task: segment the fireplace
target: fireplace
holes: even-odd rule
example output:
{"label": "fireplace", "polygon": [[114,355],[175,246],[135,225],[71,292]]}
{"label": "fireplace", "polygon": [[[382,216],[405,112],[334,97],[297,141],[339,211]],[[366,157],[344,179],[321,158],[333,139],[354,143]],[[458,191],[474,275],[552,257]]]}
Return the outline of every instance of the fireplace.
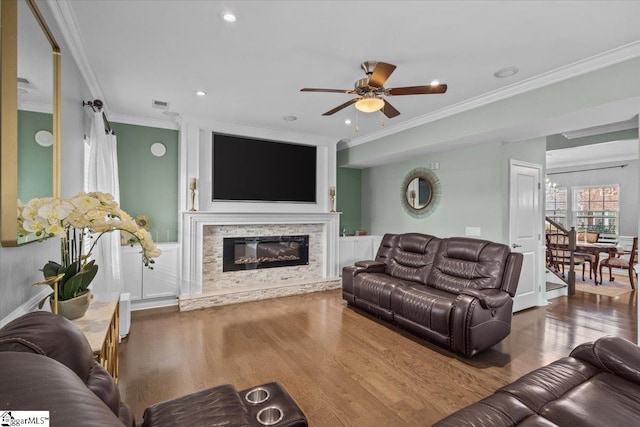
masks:
{"label": "fireplace", "polygon": [[293,266],[309,264],[309,235],[295,235],[293,236],[236,237],[223,239],[223,272]]}

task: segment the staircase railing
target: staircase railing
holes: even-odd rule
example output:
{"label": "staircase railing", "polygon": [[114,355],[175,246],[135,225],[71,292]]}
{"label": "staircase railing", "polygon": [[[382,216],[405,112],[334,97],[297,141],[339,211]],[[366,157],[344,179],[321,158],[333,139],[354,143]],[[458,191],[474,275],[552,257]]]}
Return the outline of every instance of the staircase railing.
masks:
{"label": "staircase railing", "polygon": [[[576,250],[576,245],[577,233],[574,226],[568,230],[562,225],[558,223],[549,217],[545,217],[547,238],[546,240],[547,250],[547,268],[568,285],[568,295],[571,296],[575,295],[575,269],[574,254]],[[561,273],[558,268],[559,264],[557,260],[557,255],[559,251],[569,251],[568,262],[569,268],[566,279],[563,272]],[[567,244],[559,244],[556,242],[551,242],[549,236],[552,234],[567,236]],[[564,256],[563,261],[567,258]]]}

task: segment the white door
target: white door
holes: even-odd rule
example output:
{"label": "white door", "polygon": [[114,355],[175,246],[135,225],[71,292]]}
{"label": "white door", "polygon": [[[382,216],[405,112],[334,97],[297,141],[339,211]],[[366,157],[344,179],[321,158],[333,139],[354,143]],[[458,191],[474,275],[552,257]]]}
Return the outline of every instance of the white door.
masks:
{"label": "white door", "polygon": [[542,165],[510,160],[509,201],[510,246],[514,252],[521,252],[523,256],[523,264],[516,296],[514,300],[514,312],[538,305],[541,301],[542,284],[541,279],[542,263],[542,239],[541,232],[543,212],[540,201]]}

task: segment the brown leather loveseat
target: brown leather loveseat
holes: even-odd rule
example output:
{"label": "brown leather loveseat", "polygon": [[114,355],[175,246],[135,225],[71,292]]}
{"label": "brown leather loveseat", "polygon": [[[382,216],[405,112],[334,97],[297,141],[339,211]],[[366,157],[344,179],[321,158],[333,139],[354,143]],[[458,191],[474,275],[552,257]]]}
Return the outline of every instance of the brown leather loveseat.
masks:
{"label": "brown leather loveseat", "polygon": [[[121,401],[117,386],[106,370],[94,360],[90,345],[83,334],[72,322],[61,316],[42,311],[27,314],[11,322],[0,330],[0,414],[9,420],[17,411],[49,411],[49,422],[52,427],[119,426],[135,427],[135,419],[128,407]],[[278,383],[270,383],[239,392],[231,385],[217,386],[150,406],[144,412],[142,427],[219,426],[217,425],[254,427],[268,425],[279,427],[307,427],[307,420],[296,404]],[[6,425],[21,425],[19,419],[14,419],[15,424],[8,421]]]}
{"label": "brown leather loveseat", "polygon": [[483,240],[457,237],[441,239],[433,236],[416,233],[386,234],[383,238],[375,261],[359,261],[353,266],[344,267],[342,279],[343,297],[349,304],[397,325],[436,344],[449,350],[469,357],[498,343],[510,333],[513,303],[522,264],[522,254],[511,252],[508,246]]}
{"label": "brown leather loveseat", "polygon": [[583,344],[575,348],[569,356],[535,370],[497,391],[491,396],[458,411],[436,423],[433,427],[476,427],[547,426],[576,427],[635,426],[640,425],[640,347],[619,337],[603,337],[592,343]]}

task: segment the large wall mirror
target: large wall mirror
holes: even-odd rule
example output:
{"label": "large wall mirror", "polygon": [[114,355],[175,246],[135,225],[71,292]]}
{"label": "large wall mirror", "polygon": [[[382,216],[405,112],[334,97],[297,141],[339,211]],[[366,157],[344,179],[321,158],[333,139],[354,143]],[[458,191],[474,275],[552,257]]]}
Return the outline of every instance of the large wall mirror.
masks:
{"label": "large wall mirror", "polygon": [[2,220],[1,226],[2,246],[12,246],[36,240],[33,236],[17,237],[17,214],[18,200],[25,202],[36,197],[59,197],[60,133],[60,50],[34,0],[2,0],[0,5],[1,33],[1,107],[2,126],[0,135],[2,148],[1,154],[2,170],[0,179]]}
{"label": "large wall mirror", "polygon": [[440,182],[436,174],[429,169],[423,168],[416,168],[409,172],[402,183],[401,190],[401,202],[406,212],[412,216],[418,218],[426,216],[432,213],[439,203],[441,191]]}

